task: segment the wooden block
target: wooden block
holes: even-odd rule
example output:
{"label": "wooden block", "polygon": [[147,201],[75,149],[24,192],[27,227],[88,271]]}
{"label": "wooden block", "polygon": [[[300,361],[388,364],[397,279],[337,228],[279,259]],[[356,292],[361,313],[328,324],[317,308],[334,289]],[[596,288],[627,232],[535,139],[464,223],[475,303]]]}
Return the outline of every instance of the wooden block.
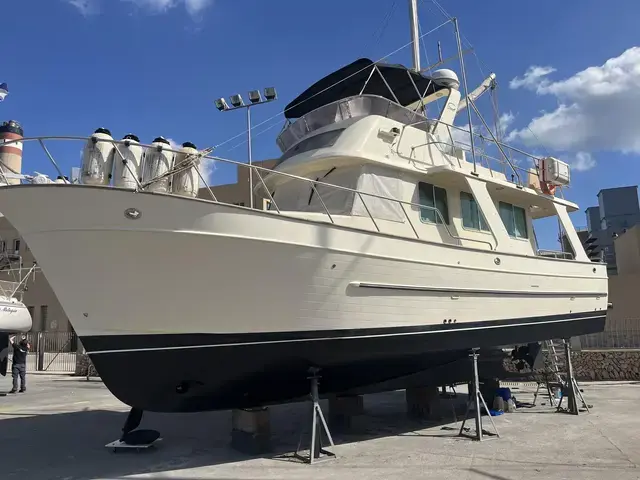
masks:
{"label": "wooden block", "polygon": [[258,454],[270,452],[272,448],[270,434],[270,411],[266,408],[244,410],[238,409],[232,411],[232,421],[231,444],[232,448],[244,453],[251,454]]}

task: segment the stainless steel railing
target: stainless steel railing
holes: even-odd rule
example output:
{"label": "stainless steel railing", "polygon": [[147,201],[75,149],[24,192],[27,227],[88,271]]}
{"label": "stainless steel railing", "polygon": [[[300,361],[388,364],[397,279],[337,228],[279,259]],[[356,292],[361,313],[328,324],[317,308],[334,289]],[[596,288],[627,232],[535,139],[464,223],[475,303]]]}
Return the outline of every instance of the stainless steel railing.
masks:
{"label": "stainless steel railing", "polygon": [[[464,237],[452,232],[439,209],[435,207],[361,191],[347,187],[327,183],[283,172],[276,171],[255,165],[250,165],[232,160],[210,155],[203,155],[198,159],[225,163],[251,169],[258,179],[260,185],[277,214],[286,216],[287,212],[280,208],[270,192],[263,174],[284,177],[293,180],[306,182],[318,197],[329,222],[335,225],[334,215],[330,211],[318,190],[318,186],[350,192],[359,198],[375,231],[400,237],[407,237],[396,232],[383,232],[378,221],[374,218],[364,198],[375,198],[398,204],[408,223],[415,238],[424,241],[406,210],[406,206],[434,211],[437,217],[436,226],[442,227],[448,236],[460,245],[463,241],[487,245],[490,250],[495,250],[498,244],[497,237],[491,232],[494,242],[468,237]],[[48,136],[44,137],[27,137],[20,140],[26,147],[31,141],[40,145],[58,173],[62,176],[62,172],[50,151],[46,146],[45,141],[78,141],[87,142],[91,137],[63,136]],[[207,183],[196,163],[189,165],[195,168],[214,202],[223,203],[217,199],[212,189]],[[118,153],[122,156],[116,146],[124,144],[127,140],[119,140],[99,139],[98,141],[112,144]],[[161,178],[159,177],[142,183],[138,182],[135,191],[144,191],[146,186]],[[183,164],[175,167],[177,172],[187,167]],[[142,148],[154,148],[150,145],[139,143]],[[168,148],[163,149],[173,153],[179,153],[179,151]],[[34,178],[25,175],[23,179],[28,182]],[[5,142],[6,146],[16,141]],[[299,213],[295,211],[289,211],[290,214]],[[162,178],[166,178],[167,174],[163,174]],[[255,189],[250,194],[255,194]],[[110,185],[111,188],[119,188]]]}

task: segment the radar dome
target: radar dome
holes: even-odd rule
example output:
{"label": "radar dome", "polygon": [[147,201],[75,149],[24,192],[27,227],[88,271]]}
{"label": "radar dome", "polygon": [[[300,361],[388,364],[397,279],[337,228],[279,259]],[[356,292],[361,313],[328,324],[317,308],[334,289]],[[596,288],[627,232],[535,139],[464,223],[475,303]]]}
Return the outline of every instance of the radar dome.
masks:
{"label": "radar dome", "polygon": [[447,88],[458,89],[460,84],[457,74],[453,71],[449,69],[439,69],[434,72],[431,76],[434,82],[434,83],[447,87]]}

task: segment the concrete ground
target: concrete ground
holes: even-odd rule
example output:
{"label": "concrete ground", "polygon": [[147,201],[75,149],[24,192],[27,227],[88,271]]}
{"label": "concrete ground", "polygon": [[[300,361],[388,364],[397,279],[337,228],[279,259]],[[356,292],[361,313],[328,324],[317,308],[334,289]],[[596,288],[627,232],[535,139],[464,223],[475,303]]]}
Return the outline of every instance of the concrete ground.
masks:
{"label": "concrete ground", "polygon": [[[296,448],[300,428],[305,427],[309,406],[302,404],[273,407],[271,413],[275,453],[261,457],[246,456],[229,449],[230,412],[170,415],[146,414],[141,427],[158,429],[164,438],[155,451],[114,453],[103,446],[118,437],[128,409],[111,395],[99,380],[30,374],[27,394],[0,396],[0,479],[54,480],[148,478],[181,479],[316,479],[335,478],[364,479],[413,478],[509,480],[536,479],[640,479],[640,382],[612,383],[583,383],[584,395],[593,408],[591,413],[579,417],[556,413],[547,406],[526,408],[494,418],[501,437],[480,443],[457,437],[454,423],[437,424],[407,420],[403,391],[365,396],[365,414],[349,434],[335,435],[337,459],[311,466],[295,462],[290,455]],[[532,402],[534,389],[523,384],[510,388],[519,401]],[[7,391],[11,385],[8,379],[0,377],[0,391]],[[492,429],[488,420],[484,429]]]}

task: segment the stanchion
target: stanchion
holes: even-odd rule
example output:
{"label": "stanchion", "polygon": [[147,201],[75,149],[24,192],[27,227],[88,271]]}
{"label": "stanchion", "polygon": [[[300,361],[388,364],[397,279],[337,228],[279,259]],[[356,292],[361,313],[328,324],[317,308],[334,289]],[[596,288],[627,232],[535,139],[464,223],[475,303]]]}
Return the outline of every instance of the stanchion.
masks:
{"label": "stanchion", "polygon": [[311,443],[308,457],[300,453],[300,447],[302,443],[304,434],[302,432],[295,454],[296,457],[310,464],[336,457],[335,453],[329,451],[322,447],[322,432],[324,431],[331,447],[335,446],[325,418],[321,410],[318,387],[320,377],[318,368],[310,368],[310,377],[306,377],[310,380],[310,395],[312,402],[311,437]]}
{"label": "stanchion", "polygon": [[[499,438],[500,436],[484,399],[480,390],[480,384],[478,370],[478,348],[474,348],[469,356],[472,360],[473,374],[473,393],[469,391],[469,398],[467,402],[467,409],[458,435],[468,437],[478,441],[483,441],[485,433],[490,436],[487,438],[493,438],[494,435]],[[464,433],[464,426],[469,417],[469,413],[473,406],[475,410],[475,422],[476,432],[474,436]],[[495,434],[489,432],[484,432],[482,426],[482,415],[481,406],[485,406],[484,407],[493,427]]]}

